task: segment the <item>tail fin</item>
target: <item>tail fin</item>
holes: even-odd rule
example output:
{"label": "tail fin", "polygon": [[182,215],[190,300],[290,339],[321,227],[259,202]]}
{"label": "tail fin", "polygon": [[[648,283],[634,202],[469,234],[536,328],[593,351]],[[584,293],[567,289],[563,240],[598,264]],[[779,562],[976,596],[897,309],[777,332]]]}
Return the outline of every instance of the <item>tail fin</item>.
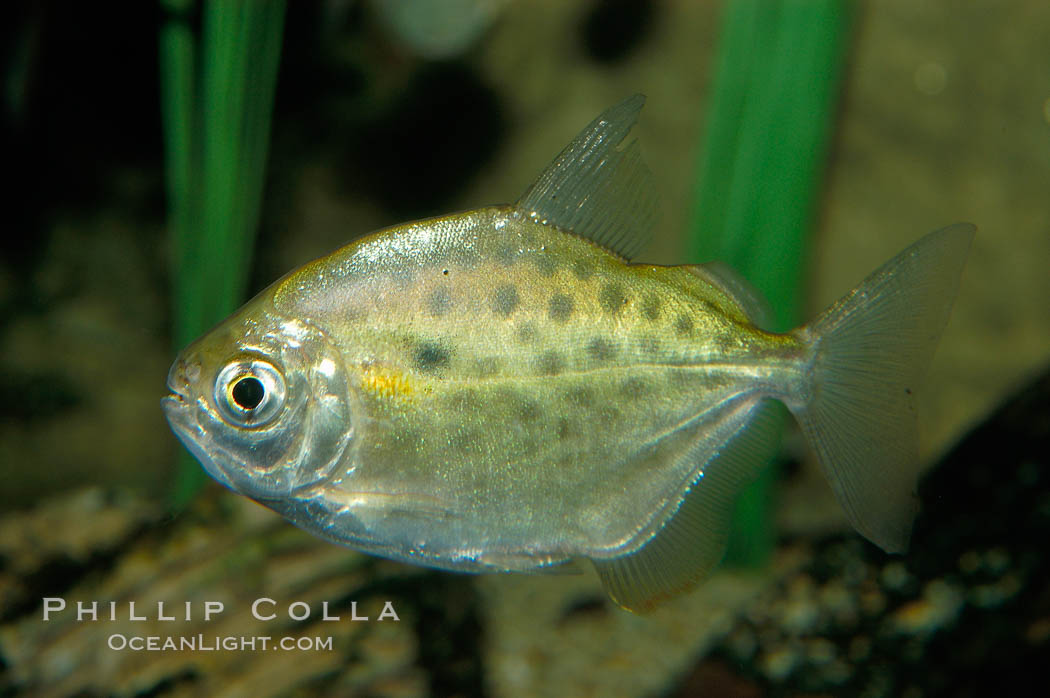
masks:
{"label": "tail fin", "polygon": [[913,401],[915,387],[935,349],[948,318],[975,229],[972,224],[956,224],[928,234],[871,274],[854,290],[797,333],[809,343],[813,376],[807,401],[792,408],[806,436],[815,449],[827,477],[855,529],[889,553],[906,550],[917,505],[914,492],[918,471],[918,433]]}

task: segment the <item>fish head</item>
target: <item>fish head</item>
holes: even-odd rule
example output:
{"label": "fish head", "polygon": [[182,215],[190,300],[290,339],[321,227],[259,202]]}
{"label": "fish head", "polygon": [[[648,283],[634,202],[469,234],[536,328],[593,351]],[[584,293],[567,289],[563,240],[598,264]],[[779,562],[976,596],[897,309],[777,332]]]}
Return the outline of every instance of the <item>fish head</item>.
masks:
{"label": "fish head", "polygon": [[321,329],[303,320],[281,316],[267,299],[261,296],[182,351],[171,367],[167,381],[171,394],[161,400],[165,415],[174,433],[213,478],[236,492],[257,500],[273,500],[292,496],[328,481],[335,473],[354,434],[346,373],[340,354]]}

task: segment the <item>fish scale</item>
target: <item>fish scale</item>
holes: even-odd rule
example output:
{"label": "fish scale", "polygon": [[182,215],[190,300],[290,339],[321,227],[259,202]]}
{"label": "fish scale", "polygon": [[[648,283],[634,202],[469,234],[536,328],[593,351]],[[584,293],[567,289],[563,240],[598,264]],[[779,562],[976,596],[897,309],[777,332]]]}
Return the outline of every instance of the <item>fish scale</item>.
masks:
{"label": "fish scale", "polygon": [[612,600],[640,612],[694,586],[721,558],[734,499],[765,461],[764,423],[772,400],[782,401],[798,419],[849,519],[861,533],[890,552],[905,548],[915,510],[913,491],[918,470],[913,390],[945,324],[974,229],[961,223],[930,234],[889,262],[811,323],[783,335],[763,330],[763,304],[746,282],[717,264],[671,267],[629,263],[651,225],[656,208],[653,184],[630,132],[644,101],[636,95],[602,113],[560,153],[517,203],[423,220],[379,231],[290,273],[180,353],[169,374],[164,410],[173,430],[215,479],[321,537],[391,559],[468,572],[547,571],[591,560]]}

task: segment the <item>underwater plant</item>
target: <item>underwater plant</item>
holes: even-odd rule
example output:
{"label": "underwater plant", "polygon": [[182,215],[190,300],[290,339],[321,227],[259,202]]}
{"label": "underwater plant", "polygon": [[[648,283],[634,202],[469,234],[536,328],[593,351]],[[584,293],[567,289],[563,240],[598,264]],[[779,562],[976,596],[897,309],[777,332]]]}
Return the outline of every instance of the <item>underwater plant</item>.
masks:
{"label": "underwater plant", "polygon": [[[258,226],[285,12],[285,0],[206,0],[200,5],[192,0],[161,0],[166,15],[160,31],[161,100],[172,255],[174,345],[179,349],[243,302],[252,256],[253,240]],[[185,452],[180,457],[173,497],[176,507],[186,502],[205,481],[205,474]],[[197,9],[201,12],[199,33],[194,21]]]}
{"label": "underwater plant", "polygon": [[[804,3],[762,0],[738,0],[725,4],[720,41],[694,191],[695,211],[687,245],[689,258],[697,262],[721,260],[749,280],[772,305],[769,330],[786,331],[800,321],[807,233],[813,220],[851,32],[852,2],[821,0]],[[728,559],[745,564],[762,564],[773,548],[772,487],[777,471],[767,467],[740,500],[731,534]],[[776,442],[768,444],[769,458],[776,454]]]}

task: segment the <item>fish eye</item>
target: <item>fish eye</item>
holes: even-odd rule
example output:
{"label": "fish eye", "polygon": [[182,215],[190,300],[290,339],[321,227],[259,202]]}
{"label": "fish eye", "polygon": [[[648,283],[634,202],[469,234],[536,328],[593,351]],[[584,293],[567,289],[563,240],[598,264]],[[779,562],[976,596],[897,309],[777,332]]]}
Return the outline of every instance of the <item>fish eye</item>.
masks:
{"label": "fish eye", "polygon": [[265,426],[279,414],[284,405],[286,389],[284,378],[279,369],[264,359],[244,357],[230,362],[217,374],[214,392],[215,401],[224,419],[239,426],[253,428]]}
{"label": "fish eye", "polygon": [[262,403],[266,395],[265,387],[261,381],[253,376],[245,376],[238,379],[233,383],[231,391],[231,396],[234,402],[240,407],[246,410],[254,410]]}

